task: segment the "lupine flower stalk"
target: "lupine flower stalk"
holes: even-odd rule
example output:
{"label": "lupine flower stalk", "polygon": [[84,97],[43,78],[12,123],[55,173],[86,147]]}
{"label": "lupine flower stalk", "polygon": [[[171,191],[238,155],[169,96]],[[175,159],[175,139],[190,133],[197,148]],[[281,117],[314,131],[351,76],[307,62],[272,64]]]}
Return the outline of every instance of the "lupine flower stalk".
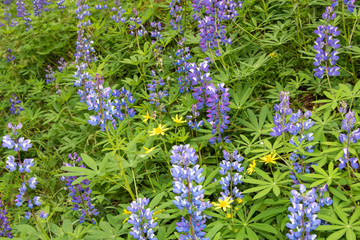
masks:
{"label": "lupine flower stalk", "polygon": [[340,108],[340,113],[341,111],[343,117],[342,124],[342,129],[346,131],[346,134],[342,133],[340,133],[339,137],[339,141],[342,143],[346,143],[346,147],[342,149],[343,151],[343,156],[339,158],[340,163],[339,165],[339,169],[342,169],[346,167],[346,166],[350,167],[350,166],[355,169],[359,169],[358,158],[354,157],[350,157],[350,151],[349,149],[350,143],[356,143],[360,138],[360,128],[356,129],[357,130],[352,130],[356,121],[355,115],[355,111],[354,110],[350,110],[345,114],[344,114],[347,110],[347,106],[345,102],[343,102],[341,107]]}
{"label": "lupine flower stalk", "polygon": [[204,181],[204,178],[201,174],[203,170],[199,165],[196,165],[198,158],[195,154],[195,150],[188,145],[181,145],[179,146],[173,146],[171,153],[171,161],[173,168],[170,170],[174,180],[173,183],[173,192],[180,195],[175,197],[173,201],[177,208],[181,210],[186,209],[188,213],[188,218],[182,217],[180,222],[177,223],[176,230],[180,233],[184,233],[180,236],[179,240],[194,239],[208,240],[204,238],[205,232],[202,231],[206,226],[206,218],[208,217],[201,212],[213,205],[208,201],[204,203],[204,190],[201,185],[196,185]]}
{"label": "lupine flower stalk", "polygon": [[7,210],[6,210],[4,205],[1,199],[0,200],[0,237],[14,238],[11,232],[11,227],[10,227],[8,219],[6,215],[7,215]]}
{"label": "lupine flower stalk", "polygon": [[129,20],[129,25],[130,35],[132,36],[136,36],[136,38],[141,37],[147,35],[147,31],[142,23],[142,21],[140,17],[138,17],[138,12],[134,6],[132,13],[133,12],[134,17],[130,17]]}
{"label": "lupine flower stalk", "polygon": [[[5,168],[12,172],[20,171],[21,180],[21,185],[19,189],[19,193],[16,197],[15,202],[15,206],[19,207],[23,205],[24,201],[27,201],[27,204],[29,211],[25,212],[25,218],[28,219],[32,216],[34,217],[36,222],[38,223],[38,221],[33,208],[35,203],[36,207],[41,205],[40,198],[41,197],[35,196],[31,199],[28,189],[36,189],[37,181],[36,177],[32,177],[26,180],[25,173],[30,173],[31,169],[34,165],[34,159],[21,159],[20,155],[20,151],[28,151],[32,146],[31,140],[27,139],[23,137],[18,138],[17,130],[22,129],[22,124],[13,124],[9,123],[8,126],[12,131],[13,138],[8,135],[4,135],[2,142],[2,146],[5,148],[11,149],[18,153],[16,158],[12,155],[8,156],[7,159]],[[46,218],[48,216],[43,214],[40,217]],[[39,225],[40,229],[42,227]]]}
{"label": "lupine flower stalk", "polygon": [[11,49],[7,49],[6,51],[7,53],[6,58],[7,62],[12,63],[15,59],[14,53],[13,55],[12,53],[11,55],[12,51]]}
{"label": "lupine flower stalk", "polygon": [[320,208],[326,205],[328,206],[332,204],[332,199],[329,197],[323,197],[323,195],[327,190],[327,184],[323,187],[318,189],[319,198],[318,199],[316,188],[313,188],[306,193],[306,188],[303,184],[299,184],[299,191],[293,189],[291,192],[292,198],[290,199],[291,205],[287,210],[291,213],[288,216],[290,222],[285,225],[290,229],[290,233],[286,234],[287,238],[291,240],[312,240],[316,238],[316,235],[311,233],[311,231],[316,229],[317,227],[321,225],[321,220],[317,218],[317,214],[320,210]]}
{"label": "lupine flower stalk", "polygon": [[133,225],[129,234],[135,239],[148,240],[157,240],[157,239],[154,233],[153,228],[157,226],[157,223],[156,223],[154,218],[153,217],[154,212],[148,208],[146,210],[145,208],[148,204],[149,203],[149,199],[145,198],[140,198],[135,201],[133,201],[129,207],[126,209],[131,212],[128,222],[129,223]]}
{"label": "lupine flower stalk", "polygon": [[206,112],[208,117],[207,121],[212,125],[212,134],[217,134],[217,136],[212,137],[208,140],[211,144],[215,144],[216,140],[219,144],[223,139],[227,143],[231,142],[230,141],[228,136],[223,137],[222,135],[227,128],[230,123],[229,118],[230,118],[227,114],[231,109],[227,106],[230,104],[229,99],[230,93],[228,92],[229,88],[225,88],[225,83],[221,83],[216,86],[212,84],[208,85],[205,91],[207,96],[206,103],[205,103],[208,108]]}
{"label": "lupine flower stalk", "polygon": [[45,69],[46,73],[45,78],[46,79],[46,83],[50,83],[56,80],[56,78],[54,76],[54,72],[51,66],[49,65],[48,64],[46,71]]}
{"label": "lupine flower stalk", "polygon": [[58,62],[59,66],[57,67],[59,72],[62,73],[63,73],[63,71],[65,68],[67,64],[67,62],[63,59],[65,58],[60,58]]}
{"label": "lupine flower stalk", "polygon": [[290,115],[292,112],[292,110],[289,105],[290,105],[290,93],[288,92],[281,91],[279,96],[280,104],[276,104],[274,105],[274,109],[276,112],[275,116],[273,118],[275,126],[270,134],[272,137],[276,137],[282,135],[283,132],[289,132],[291,124],[287,122],[286,116]]}
{"label": "lupine flower stalk", "polygon": [[315,42],[314,48],[317,53],[314,59],[314,66],[316,66],[314,76],[318,78],[323,78],[325,73],[328,77],[339,76],[340,72],[339,73],[340,67],[336,66],[337,60],[340,58],[336,55],[340,52],[336,51],[340,46],[340,43],[338,39],[334,38],[340,35],[340,32],[337,27],[330,25],[330,21],[334,20],[336,18],[336,14],[333,8],[334,4],[330,5],[332,6],[327,6],[325,11],[322,16],[328,24],[319,26],[314,32],[318,37]]}
{"label": "lupine flower stalk", "polygon": [[113,12],[117,12],[117,14],[112,16],[112,20],[113,20],[117,23],[122,22],[122,23],[126,22],[126,18],[122,15],[126,12],[125,11],[122,7],[119,0],[114,0],[114,3],[116,7],[112,7],[111,10]]}
{"label": "lupine flower stalk", "polygon": [[15,94],[13,94],[12,97],[14,97],[9,100],[9,101],[11,104],[10,111],[12,115],[19,115],[20,111],[23,111],[24,109],[20,104],[22,103],[20,99],[19,100]]}
{"label": "lupine flower stalk", "polygon": [[[80,176],[65,176],[67,177],[61,176],[61,180],[65,182],[65,185],[68,189],[70,191],[69,195],[73,204],[73,211],[80,211],[81,215],[79,219],[79,223],[85,222],[85,217],[88,217],[90,221],[94,224],[96,224],[96,220],[91,216],[97,216],[99,213],[91,202],[90,195],[92,191],[89,187],[90,181],[86,179],[82,180],[81,183],[73,185],[71,184]],[[69,154],[68,156],[72,163],[62,163],[66,167],[76,167],[77,164],[80,163],[81,159],[75,151],[73,154]],[[87,168],[82,164],[78,167],[83,168]]]}
{"label": "lupine flower stalk", "polygon": [[[237,2],[233,0],[193,0],[193,9],[195,13],[193,16],[193,20],[198,21],[198,26],[200,33],[201,40],[200,41],[200,47],[204,53],[208,48],[212,49],[216,49],[214,53],[218,56],[221,56],[220,49],[220,45],[232,44],[231,38],[227,37],[225,28],[224,21],[230,20],[234,20],[237,15],[238,17],[238,8],[242,8],[242,1]],[[201,14],[202,10],[204,12]]]}
{"label": "lupine flower stalk", "polygon": [[232,200],[235,198],[240,199],[244,197],[239,190],[237,186],[243,182],[241,180],[244,175],[240,175],[244,168],[241,164],[243,157],[239,154],[237,150],[235,149],[232,154],[225,150],[223,152],[224,160],[219,164],[221,168],[219,171],[220,174],[224,176],[220,179],[219,183],[223,192],[221,192],[222,197],[221,199],[223,200],[228,197]]}

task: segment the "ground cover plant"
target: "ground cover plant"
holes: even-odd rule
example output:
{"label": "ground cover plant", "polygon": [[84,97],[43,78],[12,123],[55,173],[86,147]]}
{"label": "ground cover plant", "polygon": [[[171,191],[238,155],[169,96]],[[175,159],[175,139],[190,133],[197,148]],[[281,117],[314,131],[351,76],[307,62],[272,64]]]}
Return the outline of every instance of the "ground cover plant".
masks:
{"label": "ground cover plant", "polygon": [[255,239],[360,239],[360,175],[359,171],[360,51],[359,3],[354,0],[139,0],[134,1],[108,0],[1,0],[0,17],[0,124],[1,128],[0,167],[0,239],[147,239],[151,240],[182,239]]}

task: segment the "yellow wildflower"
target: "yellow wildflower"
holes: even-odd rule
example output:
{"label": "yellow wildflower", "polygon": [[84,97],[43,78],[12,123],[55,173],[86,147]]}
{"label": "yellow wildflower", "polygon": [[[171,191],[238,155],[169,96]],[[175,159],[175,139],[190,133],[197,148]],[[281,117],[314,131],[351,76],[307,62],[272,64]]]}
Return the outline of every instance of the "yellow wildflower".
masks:
{"label": "yellow wildflower", "polygon": [[226,216],[227,218],[231,218],[233,216],[229,213],[227,213]]}
{"label": "yellow wildflower", "polygon": [[182,121],[183,117],[178,118],[178,114],[177,113],[175,119],[173,116],[172,119],[173,121],[178,124],[181,124],[186,122],[187,121],[183,120]]}
{"label": "yellow wildflower", "polygon": [[150,136],[158,135],[162,134],[160,135],[165,135],[165,131],[169,129],[164,127],[166,126],[159,124],[160,125],[156,128],[155,128],[151,131],[150,132]]}
{"label": "yellow wildflower", "polygon": [[122,214],[132,214],[132,212],[127,210],[128,209],[123,209],[124,213]]}
{"label": "yellow wildflower", "polygon": [[236,206],[235,211],[238,211],[240,209],[237,207]]}
{"label": "yellow wildflower", "polygon": [[124,225],[129,219],[130,218],[126,218],[123,222]]}
{"label": "yellow wildflower", "polygon": [[[145,154],[148,154],[152,152],[155,148],[156,147],[149,149],[145,147],[143,147],[146,151],[145,150]],[[154,156],[152,156],[154,155],[150,156],[151,160]]]}
{"label": "yellow wildflower", "polygon": [[224,200],[219,199],[219,203],[213,203],[215,202],[211,203],[215,206],[215,209],[219,209],[222,208],[224,212],[225,211],[226,213],[227,209],[227,208],[231,208],[231,203],[234,201],[229,198],[231,197],[227,197],[225,198],[224,199]]}
{"label": "yellow wildflower", "polygon": [[276,164],[276,159],[280,158],[279,157],[276,157],[276,153],[275,152],[276,151],[272,152],[269,154],[261,158],[261,162],[264,162],[266,164],[273,163],[271,164]]}
{"label": "yellow wildflower", "polygon": [[143,119],[144,118],[143,122],[147,122],[148,120],[153,119],[149,114],[148,110],[146,115],[142,115]]}
{"label": "yellow wildflower", "polygon": [[277,56],[275,52],[272,52],[272,53],[268,55],[272,58],[276,58]]}
{"label": "yellow wildflower", "polygon": [[244,201],[240,198],[237,199],[238,204],[240,204]]}
{"label": "yellow wildflower", "polygon": [[254,169],[256,166],[256,162],[257,161],[253,160],[253,163],[249,165],[249,169],[248,167],[247,172],[250,176],[254,171],[255,173],[255,169]]}

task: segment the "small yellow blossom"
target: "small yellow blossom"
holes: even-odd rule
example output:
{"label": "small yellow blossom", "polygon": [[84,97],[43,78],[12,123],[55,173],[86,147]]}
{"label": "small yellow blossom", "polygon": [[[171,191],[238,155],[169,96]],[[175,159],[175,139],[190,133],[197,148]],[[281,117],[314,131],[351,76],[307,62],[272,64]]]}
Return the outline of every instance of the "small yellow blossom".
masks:
{"label": "small yellow blossom", "polygon": [[233,216],[229,213],[227,213],[226,216],[227,218],[231,218]]}
{"label": "small yellow blossom", "polygon": [[158,214],[159,214],[163,212],[164,211],[166,210],[164,209],[160,209],[162,210],[159,210],[153,213],[155,214],[153,215]]}
{"label": "small yellow blossom", "polygon": [[[152,152],[155,148],[156,147],[149,149],[145,147],[143,147],[146,151],[145,150],[145,154],[148,154]],[[154,156],[152,156],[154,155],[150,156],[151,160]]]}
{"label": "small yellow blossom", "polygon": [[238,211],[240,209],[237,207],[236,206],[235,211]]}
{"label": "small yellow blossom", "polygon": [[178,114],[177,113],[175,119],[173,116],[172,119],[173,121],[178,124],[181,124],[186,122],[187,121],[183,120],[182,121],[183,117],[178,118]]}
{"label": "small yellow blossom", "polygon": [[165,131],[169,129],[164,127],[166,126],[159,124],[160,125],[156,128],[155,128],[151,131],[150,132],[150,136],[158,135],[162,134],[160,135],[165,135]]}
{"label": "small yellow blossom", "polygon": [[148,110],[146,115],[142,115],[143,119],[144,118],[143,122],[147,122],[148,120],[153,119],[149,114]]}
{"label": "small yellow blossom", "polygon": [[231,208],[231,203],[234,201],[229,198],[231,197],[227,197],[225,198],[224,199],[224,200],[219,199],[219,203],[214,203],[216,202],[211,203],[215,206],[215,209],[219,209],[222,208],[224,212],[225,211],[226,213],[227,209],[227,208]]}
{"label": "small yellow blossom", "polygon": [[276,153],[275,152],[276,151],[272,152],[269,154],[261,158],[261,162],[264,162],[266,164],[273,163],[271,164],[276,164],[276,159],[280,158],[279,157],[276,157]]}
{"label": "small yellow blossom", "polygon": [[124,225],[129,219],[130,218],[126,218],[123,222]]}
{"label": "small yellow blossom", "polygon": [[238,204],[240,204],[244,201],[240,198],[237,199]]}
{"label": "small yellow blossom", "polygon": [[272,53],[268,55],[272,58],[276,58],[277,56],[275,52],[272,52]]}
{"label": "small yellow blossom", "polygon": [[249,165],[249,169],[248,167],[247,172],[250,176],[254,171],[255,173],[255,169],[254,169],[256,166],[256,162],[257,161],[253,160],[253,163]]}

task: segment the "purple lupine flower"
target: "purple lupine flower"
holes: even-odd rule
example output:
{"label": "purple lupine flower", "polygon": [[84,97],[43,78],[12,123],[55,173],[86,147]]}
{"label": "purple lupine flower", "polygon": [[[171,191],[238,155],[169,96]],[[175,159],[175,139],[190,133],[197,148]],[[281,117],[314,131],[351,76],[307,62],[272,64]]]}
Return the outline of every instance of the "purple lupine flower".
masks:
{"label": "purple lupine flower", "polygon": [[223,200],[229,196],[231,200],[235,198],[241,199],[244,197],[238,189],[237,185],[242,183],[241,179],[244,176],[239,174],[245,169],[242,167],[240,162],[244,159],[240,154],[239,155],[237,150],[235,149],[231,155],[227,150],[223,150],[223,155],[225,159],[219,164],[221,168],[219,171],[220,174],[224,176],[219,181],[219,183],[223,192],[221,192],[222,197],[221,199]]}
{"label": "purple lupine flower", "polygon": [[62,73],[67,64],[67,62],[65,62],[64,58],[60,58],[60,60],[58,62],[59,66],[57,67],[59,72]]}
{"label": "purple lupine flower", "polygon": [[39,215],[41,218],[46,219],[47,218],[49,214],[44,212],[43,210]]}
{"label": "purple lupine flower", "polygon": [[99,0],[99,4],[95,5],[95,9],[97,10],[108,9],[108,5],[106,3],[107,0]]}
{"label": "purple lupine flower", "polygon": [[222,135],[227,128],[230,123],[229,119],[230,117],[226,114],[231,109],[227,106],[230,104],[229,99],[230,93],[227,91],[230,89],[223,87],[226,85],[223,83],[218,84],[215,87],[212,83],[207,86],[205,90],[207,96],[205,104],[209,108],[206,110],[208,119],[207,120],[212,126],[212,135],[217,134],[217,136],[212,137],[208,140],[211,144],[215,144],[216,140],[219,144],[220,143],[223,138],[229,144],[230,141],[227,136],[222,138]]}
{"label": "purple lupine flower", "polygon": [[355,4],[355,0],[343,0],[345,5],[347,6],[348,11],[352,13],[354,11],[355,7],[354,2]]}
{"label": "purple lupine flower", "polygon": [[9,222],[6,215],[8,214],[7,210],[6,210],[4,205],[1,199],[0,200],[0,237],[6,237],[11,239],[13,236],[11,232],[11,228],[9,224]]}
{"label": "purple lupine flower", "polygon": [[134,17],[130,17],[129,20],[129,25],[130,35],[133,36],[141,37],[147,35],[147,31],[142,23],[142,21],[140,17],[138,17],[138,12],[135,7],[134,7],[132,11]]}
{"label": "purple lupine flower", "polygon": [[313,46],[317,53],[315,56],[313,65],[317,67],[313,70],[315,71],[314,75],[318,78],[323,78],[324,74],[327,72],[329,76],[337,76],[341,73],[339,72],[340,68],[335,66],[337,61],[339,59],[338,55],[337,57],[338,51],[334,50],[340,48],[339,40],[335,38],[337,36],[341,34],[337,27],[331,26],[329,22],[335,19],[336,15],[333,9],[333,6],[327,6],[325,11],[322,16],[327,22],[327,25],[322,25],[317,28],[314,32],[318,37],[315,42],[315,45]]}
{"label": "purple lupine flower", "polygon": [[[232,0],[205,1],[193,0],[193,9],[196,13],[192,16],[194,20],[198,21],[198,26],[200,33],[201,40],[200,41],[200,47],[204,53],[209,47],[211,49],[216,48],[215,55],[220,56],[221,54],[219,50],[221,45],[232,44],[231,38],[226,37],[225,25],[223,25],[223,22],[229,20],[234,20],[238,15],[237,8],[242,8],[242,2],[237,3],[236,1]],[[203,18],[201,14],[202,9],[204,9]]]}
{"label": "purple lupine flower", "polygon": [[293,189],[291,192],[292,197],[290,200],[292,205],[287,210],[291,213],[288,216],[290,222],[285,225],[290,229],[290,233],[286,234],[287,238],[291,240],[299,240],[303,239],[310,240],[317,238],[315,234],[311,234],[311,230],[315,230],[321,224],[321,220],[317,219],[317,215],[316,213],[320,211],[320,207],[326,205],[328,206],[332,204],[331,197],[323,198],[323,194],[327,191],[327,186],[318,189],[320,199],[317,203],[318,198],[317,197],[316,188],[313,188],[306,193],[306,188],[303,184],[299,184],[299,191]]}
{"label": "purple lupine flower", "polygon": [[30,29],[34,27],[30,24],[33,21],[29,18],[30,14],[26,9],[25,2],[22,0],[16,0],[16,8],[17,14],[16,16],[23,19],[25,22],[25,26],[27,26],[26,31],[30,30]]}
{"label": "purple lupine flower", "polygon": [[273,109],[277,112],[273,118],[275,126],[270,134],[272,137],[276,137],[281,135],[284,132],[288,132],[291,125],[291,124],[286,122],[286,116],[291,114],[293,110],[289,107],[290,103],[290,93],[288,92],[281,91],[279,96],[280,104],[275,104]]}
{"label": "purple lupine flower", "polygon": [[15,59],[15,58],[14,54],[10,54],[12,53],[12,50],[11,49],[7,49],[6,51],[7,53],[6,58],[7,62],[11,62],[10,63],[14,61]]}
{"label": "purple lupine flower", "polygon": [[[203,238],[205,234],[203,230],[206,226],[206,215],[202,213],[202,211],[212,206],[210,201],[204,202],[204,190],[201,185],[195,185],[204,181],[204,178],[201,174],[203,170],[199,165],[196,165],[198,157],[195,154],[195,150],[188,145],[182,146],[173,146],[171,153],[171,161],[173,168],[170,170],[174,180],[173,183],[173,193],[179,194],[173,202],[177,208],[181,210],[186,209],[188,213],[188,219],[182,217],[180,222],[177,223],[176,231],[180,232],[184,232],[179,239],[194,239],[192,238],[207,240],[207,238]],[[190,166],[195,165],[194,167]]]}
{"label": "purple lupine flower", "polygon": [[9,101],[11,104],[10,111],[12,115],[19,115],[20,111],[23,111],[24,109],[20,104],[23,102],[19,99],[17,97],[15,94],[13,94],[11,99]]}
{"label": "purple lupine flower", "polygon": [[36,182],[37,178],[35,177],[33,177],[29,179],[28,184],[31,189],[35,189],[37,184],[37,180]]}
{"label": "purple lupine flower", "polygon": [[140,198],[131,203],[130,207],[126,209],[132,213],[129,218],[128,223],[132,224],[133,226],[129,234],[135,239],[142,239],[157,240],[154,233],[153,229],[157,224],[153,218],[153,212],[149,208],[145,209],[149,202],[149,199],[143,198],[144,199]]}
{"label": "purple lupine flower", "polygon": [[14,156],[8,156],[7,159],[6,163],[8,164],[5,167],[11,172],[15,171],[17,168],[17,163],[15,163],[15,159]]}
{"label": "purple lupine flower", "polygon": [[56,80],[56,78],[54,76],[54,72],[51,66],[48,65],[46,70],[45,70],[47,74],[45,75],[46,81],[46,83],[50,83]]}
{"label": "purple lupine flower", "polygon": [[170,13],[170,25],[171,25],[173,30],[178,30],[180,34],[183,34],[183,30],[182,21],[183,20],[182,13],[184,10],[182,4],[181,6],[182,0],[172,0],[170,4],[169,3]]}
{"label": "purple lupine flower", "polygon": [[[90,193],[93,191],[89,187],[90,181],[86,179],[82,181],[78,184],[72,185],[72,184],[77,178],[82,176],[66,176],[61,178],[62,181],[65,181],[65,185],[68,189],[70,191],[69,195],[72,199],[70,200],[74,203],[73,208],[74,211],[80,211],[81,215],[79,219],[79,223],[85,222],[85,216],[88,216],[93,224],[96,224],[96,220],[91,217],[100,214],[91,202]],[[69,167],[76,167],[76,163],[80,163],[81,159],[75,152],[73,155],[69,154],[69,159],[73,160],[72,164],[67,163],[63,163],[64,166]],[[82,164],[79,166],[82,168],[87,168]],[[85,208],[81,207],[85,206]]]}
{"label": "purple lupine flower", "polygon": [[66,0],[57,0],[56,4],[57,4],[58,7],[56,8],[61,9],[65,9],[66,7],[67,6],[63,5],[65,1]]}
{"label": "purple lupine flower", "polygon": [[118,7],[114,7],[110,9],[112,10],[110,11],[117,12],[117,15],[113,15],[112,17],[112,21],[113,20],[117,23],[122,22],[122,23],[126,22],[126,18],[124,16],[123,18],[123,13],[124,15],[125,11],[122,7],[119,0],[114,0],[114,4]]}

